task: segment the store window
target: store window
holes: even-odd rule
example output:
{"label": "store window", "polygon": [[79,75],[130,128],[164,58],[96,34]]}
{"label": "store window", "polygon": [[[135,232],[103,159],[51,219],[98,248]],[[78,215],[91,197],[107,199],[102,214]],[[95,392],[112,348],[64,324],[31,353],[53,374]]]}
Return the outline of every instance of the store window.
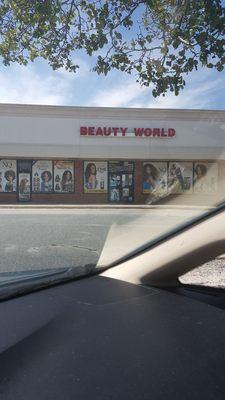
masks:
{"label": "store window", "polygon": [[107,162],[103,161],[84,161],[84,193],[107,193],[108,181],[108,173]]}
{"label": "store window", "polygon": [[174,161],[169,163],[168,189],[169,193],[179,194],[180,193],[191,194],[193,191],[193,163],[189,162],[174,162]]}
{"label": "store window", "polygon": [[58,160],[53,162],[54,166],[54,192],[57,193],[73,193],[74,191],[74,163],[73,161],[65,160]]}
{"label": "store window", "polygon": [[218,166],[216,163],[204,162],[200,162],[194,164],[194,191],[195,193],[199,193],[212,194],[217,192],[218,188]]}
{"label": "store window", "polygon": [[53,172],[52,161],[50,160],[33,160],[32,163],[32,191],[35,193],[47,193],[52,192],[53,188]]}
{"label": "store window", "polygon": [[109,202],[134,202],[134,162],[130,161],[111,161],[108,163],[109,179]]}
{"label": "store window", "polygon": [[30,160],[18,160],[17,166],[18,168],[18,200],[22,202],[26,202],[31,200],[31,179],[32,161]]}
{"label": "store window", "polygon": [[0,162],[0,192],[3,193],[7,193],[16,192],[17,188],[17,164],[16,160],[1,159]]}
{"label": "store window", "polygon": [[161,191],[166,194],[167,190],[167,162],[157,162],[145,161],[147,162],[143,162],[142,166],[143,172],[143,176],[142,185],[143,193],[153,194],[160,190]]}

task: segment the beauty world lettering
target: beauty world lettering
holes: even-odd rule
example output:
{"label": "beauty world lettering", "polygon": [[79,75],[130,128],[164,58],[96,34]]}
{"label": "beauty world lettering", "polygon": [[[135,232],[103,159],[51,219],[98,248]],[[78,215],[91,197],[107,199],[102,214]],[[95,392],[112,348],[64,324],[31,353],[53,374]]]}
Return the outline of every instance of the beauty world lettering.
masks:
{"label": "beauty world lettering", "polygon": [[133,129],[130,129],[126,127],[110,127],[80,126],[80,136],[89,137],[127,137],[148,138],[146,137],[155,138],[173,138],[176,136],[176,132],[174,128],[163,128],[149,127],[145,128],[137,127]]}

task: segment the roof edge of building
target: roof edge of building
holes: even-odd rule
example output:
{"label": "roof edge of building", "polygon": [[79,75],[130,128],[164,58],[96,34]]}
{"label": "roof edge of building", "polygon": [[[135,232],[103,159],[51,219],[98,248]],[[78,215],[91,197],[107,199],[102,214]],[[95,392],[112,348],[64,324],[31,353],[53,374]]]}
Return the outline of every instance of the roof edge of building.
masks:
{"label": "roof edge of building", "polygon": [[179,120],[186,120],[184,119],[193,120],[225,120],[225,110],[188,109],[150,108],[139,108],[117,107],[105,107],[71,106],[24,104],[4,103],[0,103],[0,116],[22,116],[29,116],[69,118],[74,118],[79,117],[88,118],[97,117],[101,118],[120,117],[126,118],[126,117],[138,119],[149,117],[149,118]]}

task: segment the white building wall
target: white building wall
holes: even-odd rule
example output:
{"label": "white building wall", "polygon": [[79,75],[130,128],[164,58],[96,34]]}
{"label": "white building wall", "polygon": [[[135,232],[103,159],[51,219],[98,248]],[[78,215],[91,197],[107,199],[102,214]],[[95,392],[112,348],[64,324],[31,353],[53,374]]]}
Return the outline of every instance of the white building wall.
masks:
{"label": "white building wall", "polygon": [[[100,158],[111,159],[115,158],[132,159],[185,159],[196,160],[205,159],[210,160],[221,159],[225,160],[225,112],[221,111],[162,110],[140,109],[123,109],[39,106],[0,105],[0,157],[57,158]],[[133,131],[135,127],[149,128],[175,128],[176,136],[172,138],[108,137],[80,137],[80,126],[128,127],[128,131]]]}

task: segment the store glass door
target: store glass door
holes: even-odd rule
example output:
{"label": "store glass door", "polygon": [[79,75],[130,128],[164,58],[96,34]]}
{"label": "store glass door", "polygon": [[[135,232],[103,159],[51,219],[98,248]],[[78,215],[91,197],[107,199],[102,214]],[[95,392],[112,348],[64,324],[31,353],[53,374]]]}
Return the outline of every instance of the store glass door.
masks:
{"label": "store glass door", "polygon": [[18,178],[17,180],[18,184],[18,192],[17,190],[18,196],[18,201],[21,202],[27,202],[31,201],[31,178],[32,164],[31,160],[18,160],[17,164]]}
{"label": "store glass door", "polygon": [[110,161],[108,169],[109,171],[109,177],[108,181],[109,189],[109,201],[112,202],[125,203],[134,201],[134,162],[130,161]]}

